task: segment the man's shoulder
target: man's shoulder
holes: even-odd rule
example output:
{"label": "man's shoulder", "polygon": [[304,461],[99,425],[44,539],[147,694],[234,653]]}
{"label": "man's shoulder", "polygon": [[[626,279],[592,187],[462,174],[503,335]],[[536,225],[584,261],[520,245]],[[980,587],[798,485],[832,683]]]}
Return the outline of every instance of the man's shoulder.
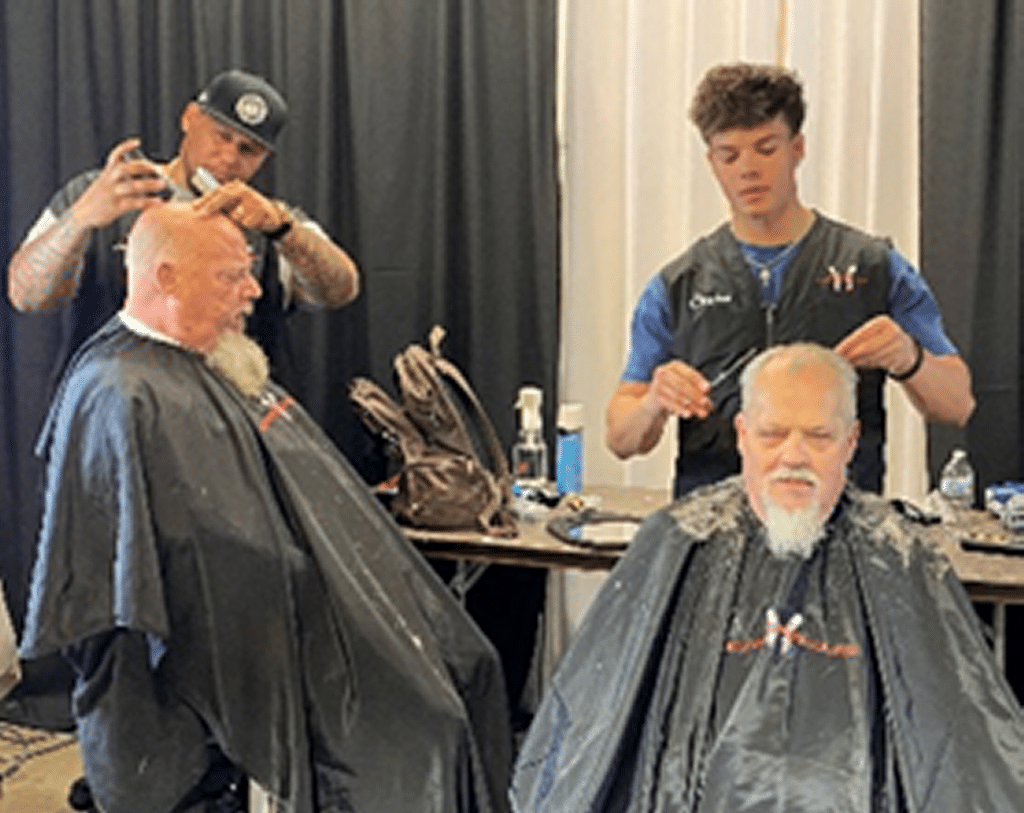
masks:
{"label": "man's shoulder", "polygon": [[696,239],[680,254],[670,261],[658,273],[668,285],[680,277],[710,264],[719,265],[727,264],[729,256],[739,251],[728,223],[723,223],[712,231]]}
{"label": "man's shoulder", "polygon": [[100,173],[100,169],[90,169],[76,175],[64,183],[51,198],[48,207],[54,215],[58,217],[62,215],[73,205]]}
{"label": "man's shoulder", "polygon": [[894,501],[876,494],[862,491],[849,485],[844,498],[849,501],[847,512],[851,528],[855,529],[860,541],[878,551],[885,550],[895,552],[899,561],[905,566],[924,555],[940,564],[943,569],[949,565],[941,549],[949,531],[932,518],[900,501]]}
{"label": "man's shoulder", "polygon": [[718,482],[698,488],[663,509],[664,514],[687,536],[697,539],[706,539],[723,533],[736,533],[748,523],[750,514],[749,504],[739,476],[732,476]]}
{"label": "man's shoulder", "polygon": [[55,406],[82,410],[102,402],[106,408],[134,411],[178,390],[188,390],[195,387],[195,365],[188,362],[188,352],[174,346],[140,336],[123,326],[115,316],[84,343],[73,358],[55,399]]}
{"label": "man's shoulder", "polygon": [[872,234],[860,228],[835,218],[816,212],[816,223],[809,238],[826,243],[839,244],[857,251],[868,251],[876,254],[879,258],[886,257],[893,246],[890,238]]}

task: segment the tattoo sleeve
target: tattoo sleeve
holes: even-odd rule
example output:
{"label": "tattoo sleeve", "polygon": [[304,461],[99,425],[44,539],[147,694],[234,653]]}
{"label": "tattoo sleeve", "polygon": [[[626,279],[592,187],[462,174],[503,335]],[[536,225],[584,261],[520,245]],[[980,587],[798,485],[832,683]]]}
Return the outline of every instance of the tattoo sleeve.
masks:
{"label": "tattoo sleeve", "polygon": [[55,311],[73,298],[80,284],[83,254],[88,243],[90,230],[77,225],[68,211],[36,237],[25,243],[10,262],[8,283],[11,301],[20,311]]}
{"label": "tattoo sleeve", "polygon": [[338,307],[352,301],[358,292],[358,269],[346,253],[316,229],[298,221],[293,228],[278,242],[279,250],[292,266],[296,276],[297,293],[306,303],[316,307]]}

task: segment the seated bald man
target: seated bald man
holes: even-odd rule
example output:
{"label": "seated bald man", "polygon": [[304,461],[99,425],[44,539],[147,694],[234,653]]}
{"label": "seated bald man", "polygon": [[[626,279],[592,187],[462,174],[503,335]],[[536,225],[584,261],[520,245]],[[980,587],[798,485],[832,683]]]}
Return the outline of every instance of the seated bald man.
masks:
{"label": "seated bald man", "polygon": [[259,290],[243,233],[225,216],[170,202],[142,212],[127,241],[128,292],[124,310],[83,344],[63,378],[39,443],[47,462],[46,504],[22,649],[26,659],[61,650],[75,668],[74,708],[86,775],[98,808],[108,813],[210,810],[204,797],[211,770],[226,763],[245,773],[286,812],[505,810],[510,746],[500,665],[492,648],[309,416],[269,379],[260,349],[240,331]]}
{"label": "seated bald man", "polygon": [[882,499],[847,484],[847,469],[857,445],[856,372],[840,355],[813,344],[775,346],[752,361],[741,377],[741,410],[735,421],[742,474],[699,490],[650,517],[604,585],[560,665],[518,756],[511,793],[514,810],[524,813],[574,811],[630,813],[898,813],[905,811],[1018,811],[1024,798],[1024,715],[995,662],[967,596],[935,542],[943,529],[910,521]]}

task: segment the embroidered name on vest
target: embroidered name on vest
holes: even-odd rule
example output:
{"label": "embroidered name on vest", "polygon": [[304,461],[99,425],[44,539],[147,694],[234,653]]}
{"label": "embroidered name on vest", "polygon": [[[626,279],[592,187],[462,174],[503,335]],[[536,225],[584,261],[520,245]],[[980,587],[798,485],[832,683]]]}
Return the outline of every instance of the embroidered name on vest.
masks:
{"label": "embroidered name on vest", "polygon": [[690,311],[696,311],[711,307],[731,304],[733,302],[731,293],[716,293],[706,294],[697,292],[690,299],[688,304]]}

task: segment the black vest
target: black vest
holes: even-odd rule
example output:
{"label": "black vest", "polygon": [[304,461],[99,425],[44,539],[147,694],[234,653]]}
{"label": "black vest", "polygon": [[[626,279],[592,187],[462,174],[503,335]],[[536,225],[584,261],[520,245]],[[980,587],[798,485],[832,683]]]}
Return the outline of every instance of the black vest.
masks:
{"label": "black vest", "polygon": [[[727,224],[697,242],[662,271],[674,320],[674,356],[697,369],[710,381],[750,348],[799,341],[813,341],[830,347],[873,316],[887,313],[890,286],[889,243],[819,215],[785,273],[777,305],[765,306],[760,303],[759,286]],[[739,376],[738,371],[713,390],[714,412],[705,420],[680,420],[675,485],[676,496],[740,471],[733,420],[739,408]],[[884,468],[885,414],[883,400],[884,371],[860,370],[857,405],[861,428],[860,442],[852,466],[851,479],[866,490],[881,492]]]}

